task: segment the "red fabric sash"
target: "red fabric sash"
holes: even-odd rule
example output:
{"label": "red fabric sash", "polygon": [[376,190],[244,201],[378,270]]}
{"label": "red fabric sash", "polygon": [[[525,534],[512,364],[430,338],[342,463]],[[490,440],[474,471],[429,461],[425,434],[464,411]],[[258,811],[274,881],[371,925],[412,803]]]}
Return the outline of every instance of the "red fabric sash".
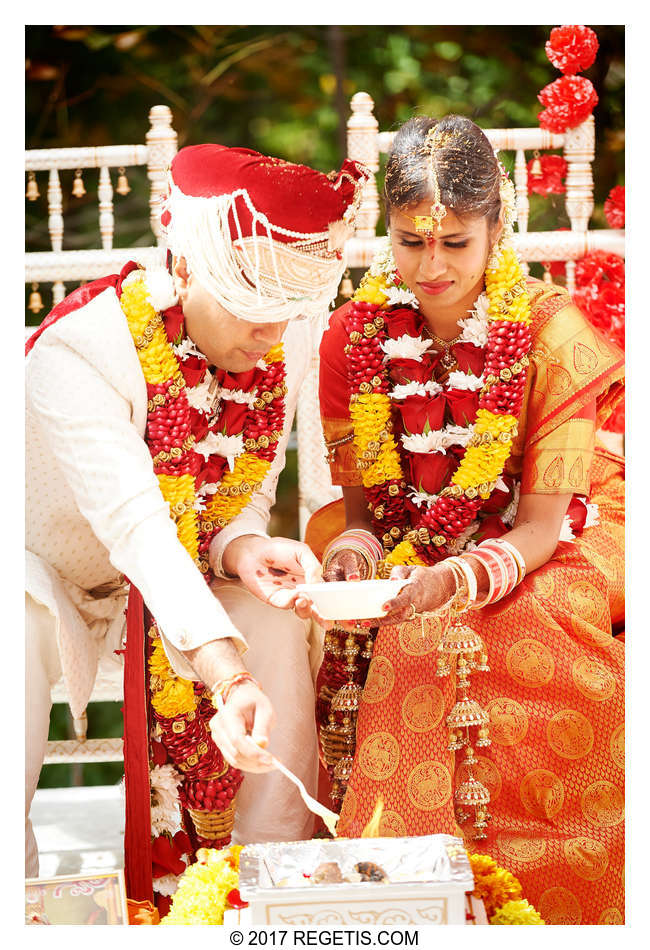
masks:
{"label": "red fabric sash", "polygon": [[130,260],[119,274],[110,275],[88,283],[76,289],[50,311],[48,315],[25,343],[25,357],[29,353],[44,330],[55,323],[61,318],[74,310],[79,309],[88,303],[95,297],[109,287],[114,287],[120,297],[121,289],[121,283],[130,272],[139,266],[134,262]]}
{"label": "red fabric sash", "polygon": [[142,596],[135,587],[131,585],[127,610],[127,635],[124,672],[124,705],[123,709],[124,729],[125,811],[125,831],[124,842],[126,889],[130,900],[153,902],[149,758],[145,658],[144,608]]}

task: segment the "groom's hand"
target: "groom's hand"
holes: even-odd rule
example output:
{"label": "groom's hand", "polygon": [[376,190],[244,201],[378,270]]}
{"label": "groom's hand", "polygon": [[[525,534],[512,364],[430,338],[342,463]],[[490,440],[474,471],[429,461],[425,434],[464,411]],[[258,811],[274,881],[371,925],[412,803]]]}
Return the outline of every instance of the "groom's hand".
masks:
{"label": "groom's hand", "polygon": [[323,619],[317,615],[310,600],[296,590],[298,584],[317,582],[321,580],[321,565],[310,549],[306,544],[288,538],[271,538],[252,535],[245,535],[232,540],[223,554],[222,564],[226,573],[238,576],[248,589],[262,601],[283,609],[293,608],[301,618],[312,616],[319,622]]}

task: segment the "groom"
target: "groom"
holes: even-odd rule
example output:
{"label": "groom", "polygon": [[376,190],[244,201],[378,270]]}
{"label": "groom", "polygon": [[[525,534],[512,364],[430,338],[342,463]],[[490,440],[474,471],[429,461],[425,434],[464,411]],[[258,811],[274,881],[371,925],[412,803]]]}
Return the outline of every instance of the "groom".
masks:
{"label": "groom", "polygon": [[[342,250],[367,172],[350,161],[330,176],[241,148],[201,145],[182,149],[171,162],[169,195],[162,218],[173,272],[127,265],[121,273],[82,286],[56,307],[28,342],[26,366],[27,575],[26,588],[26,874],[38,876],[38,852],[28,815],[47,743],[52,685],[63,676],[74,718],[82,717],[99,667],[122,645],[129,582],[155,620],[172,685],[188,680],[206,684],[219,702],[211,733],[228,763],[249,772],[238,795],[234,838],[240,842],[301,839],[311,835],[311,818],[293,786],[269,765],[272,751],[315,793],[317,762],[312,672],[318,661],[319,643],[309,643],[308,602],[297,599],[295,584],[318,577],[320,566],[304,543],[268,536],[267,527],[302,380],[314,349],[312,318],[325,312],[336,294],[343,267]],[[186,494],[174,505],[164,493],[185,476]],[[187,543],[188,524],[198,525],[196,540]],[[268,416],[270,436],[253,424]],[[252,465],[250,484],[236,475]],[[260,380],[268,381],[269,391],[255,390]],[[229,517],[205,514],[227,509]]]}

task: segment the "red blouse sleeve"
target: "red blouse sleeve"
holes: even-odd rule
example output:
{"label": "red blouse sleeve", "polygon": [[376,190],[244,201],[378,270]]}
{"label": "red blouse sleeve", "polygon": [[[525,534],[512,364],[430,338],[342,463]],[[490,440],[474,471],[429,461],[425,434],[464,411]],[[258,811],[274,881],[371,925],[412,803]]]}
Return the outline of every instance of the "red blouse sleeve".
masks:
{"label": "red blouse sleeve", "polygon": [[351,304],[347,303],[332,314],[329,325],[322,338],[320,349],[320,369],[319,398],[323,431],[330,458],[330,469],[333,484],[345,486],[361,485],[362,481],[352,446],[353,429],[349,413],[350,389],[347,372],[347,360],[345,350],[348,340],[345,323]]}

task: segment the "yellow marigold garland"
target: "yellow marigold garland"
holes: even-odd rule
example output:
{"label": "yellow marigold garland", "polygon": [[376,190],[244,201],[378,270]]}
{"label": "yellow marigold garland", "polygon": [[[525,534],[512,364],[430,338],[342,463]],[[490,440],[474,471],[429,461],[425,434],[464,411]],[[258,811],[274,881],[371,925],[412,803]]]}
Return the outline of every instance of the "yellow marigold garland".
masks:
{"label": "yellow marigold garland", "polygon": [[239,878],[239,856],[242,846],[232,846],[226,850],[201,849],[197,854],[198,861],[185,871],[180,879],[178,888],[173,896],[170,912],[161,920],[161,925],[222,925],[228,896],[234,890],[238,888]]}
{"label": "yellow marigold garland", "polygon": [[526,899],[508,901],[496,911],[494,915],[488,920],[491,925],[544,925],[545,923],[541,916],[531,904]]}
{"label": "yellow marigold garland", "polygon": [[[180,879],[178,888],[172,899],[171,911],[160,923],[166,925],[222,924],[228,896],[239,884],[239,861],[241,846],[232,846],[225,850],[201,849],[197,854],[197,863],[188,868]],[[543,919],[530,903],[522,897],[521,884],[512,874],[500,866],[488,855],[467,853],[475,880],[473,895],[483,901],[490,925],[519,925],[544,924]]]}

